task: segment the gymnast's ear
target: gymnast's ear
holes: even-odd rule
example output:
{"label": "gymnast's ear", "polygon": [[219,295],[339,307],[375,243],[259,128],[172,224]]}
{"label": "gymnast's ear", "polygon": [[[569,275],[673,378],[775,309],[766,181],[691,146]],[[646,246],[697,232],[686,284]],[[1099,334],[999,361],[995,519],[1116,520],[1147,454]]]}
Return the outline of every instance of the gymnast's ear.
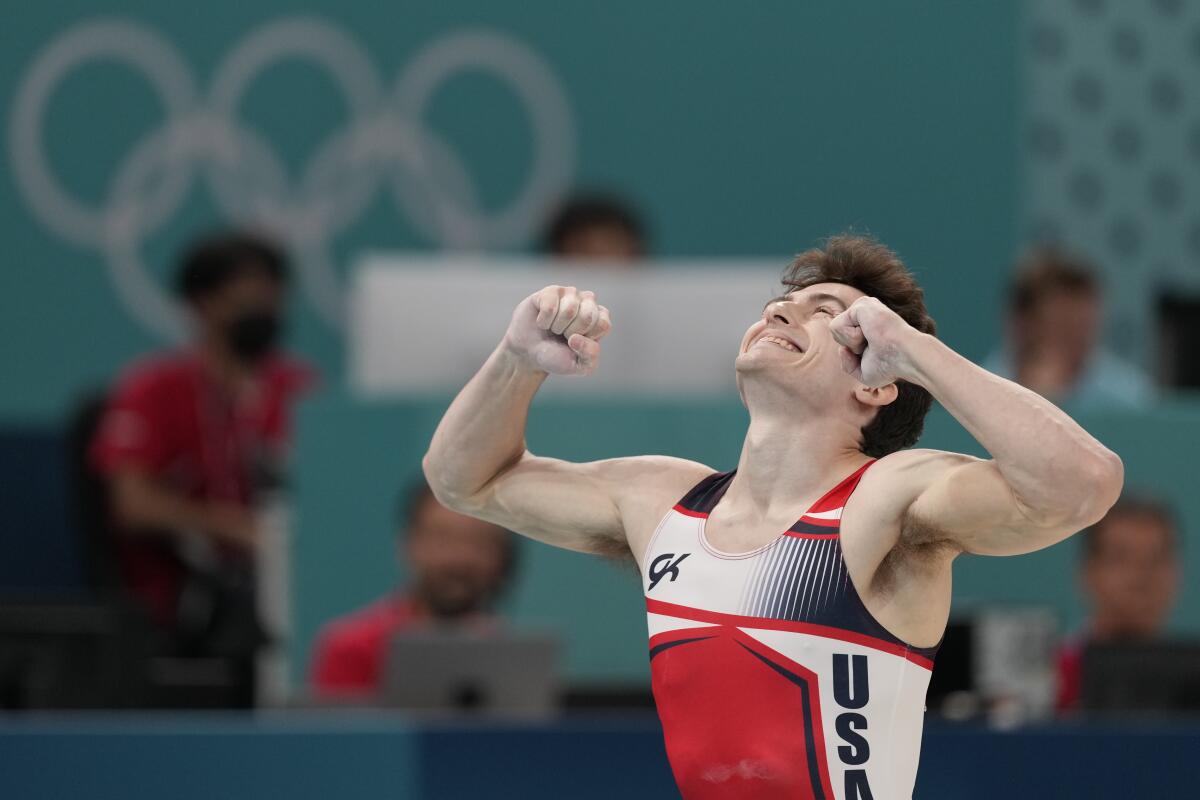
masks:
{"label": "gymnast's ear", "polygon": [[893,402],[898,397],[898,388],[894,381],[881,387],[869,387],[860,383],[854,390],[855,397],[860,403],[873,408],[883,407]]}

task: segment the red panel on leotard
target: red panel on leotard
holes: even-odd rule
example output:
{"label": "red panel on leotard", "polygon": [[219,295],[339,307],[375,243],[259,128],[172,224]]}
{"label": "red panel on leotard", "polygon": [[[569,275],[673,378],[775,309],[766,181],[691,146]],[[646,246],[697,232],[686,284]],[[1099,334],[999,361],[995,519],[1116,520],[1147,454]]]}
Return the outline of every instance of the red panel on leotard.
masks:
{"label": "red panel on leotard", "polygon": [[831,800],[834,796],[830,787],[816,674],[731,627],[717,626],[670,631],[650,640],[654,692],[661,717],[668,753],[680,790],[688,800],[751,798],[758,800]]}

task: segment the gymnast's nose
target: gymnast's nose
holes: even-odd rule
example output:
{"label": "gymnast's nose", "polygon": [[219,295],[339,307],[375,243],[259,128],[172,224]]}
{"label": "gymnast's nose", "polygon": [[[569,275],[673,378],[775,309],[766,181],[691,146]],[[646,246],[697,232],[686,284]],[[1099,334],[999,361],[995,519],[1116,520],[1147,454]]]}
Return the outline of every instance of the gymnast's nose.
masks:
{"label": "gymnast's nose", "polygon": [[792,324],[792,316],[782,303],[774,302],[768,305],[764,312],[764,318],[768,323],[773,322],[777,322],[783,325],[787,326]]}

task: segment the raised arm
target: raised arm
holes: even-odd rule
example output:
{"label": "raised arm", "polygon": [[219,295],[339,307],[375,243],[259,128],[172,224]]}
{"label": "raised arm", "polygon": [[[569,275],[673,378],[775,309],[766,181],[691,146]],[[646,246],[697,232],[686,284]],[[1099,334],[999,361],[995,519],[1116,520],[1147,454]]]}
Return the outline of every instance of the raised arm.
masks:
{"label": "raised arm", "polygon": [[1060,409],[1035,393],[976,366],[932,336],[914,330],[876,299],[863,297],[832,323],[835,338],[846,348],[844,359],[847,369],[869,385],[883,385],[898,378],[923,386],[962,424],[993,457],[990,461],[957,454],[921,451],[905,454],[901,482],[907,482],[909,503],[904,512],[904,526],[925,536],[945,540],[968,552],[995,555],[1026,553],[1046,547],[1099,520],[1117,499],[1124,479],[1120,458],[1085,431]]}
{"label": "raised arm", "polygon": [[588,291],[577,291],[574,287],[548,286],[519,303],[502,342],[451,404],[437,428],[423,463],[425,475],[438,500],[448,507],[499,524],[514,531],[563,548],[612,555],[626,554],[641,542],[631,540],[627,521],[656,512],[657,497],[678,497],[710,470],[694,463],[660,456],[642,456],[578,464],[531,454],[525,446],[525,423],[532,398],[549,374],[588,375],[596,368],[601,340],[611,328],[608,310]]}

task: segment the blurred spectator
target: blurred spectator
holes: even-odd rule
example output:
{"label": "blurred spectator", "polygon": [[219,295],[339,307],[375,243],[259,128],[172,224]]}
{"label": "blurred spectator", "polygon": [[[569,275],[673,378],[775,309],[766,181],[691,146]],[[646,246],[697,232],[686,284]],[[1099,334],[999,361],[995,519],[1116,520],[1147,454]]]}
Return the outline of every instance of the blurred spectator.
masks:
{"label": "blurred spectator", "polygon": [[158,655],[226,657],[235,660],[239,676],[234,704],[245,705],[252,699],[252,657],[262,639],[254,604],[254,558],[257,528],[256,508],[266,490],[277,486],[289,428],[289,409],[295,397],[310,381],[308,370],[280,355],[275,347],[282,327],[287,271],[284,255],[267,241],[241,233],[220,233],[196,242],[183,256],[176,287],[191,317],[193,334],[187,346],[140,360],[127,369],[112,389],[91,447],[91,462],[107,484],[119,582],[154,621],[163,637],[153,648]]}
{"label": "blurred spectator", "polygon": [[549,219],[544,235],[543,248],[547,254],[567,259],[583,259],[621,263],[635,261],[643,257],[646,251],[646,234],[636,213],[618,199],[602,194],[579,194],[568,198]]}
{"label": "blurred spectator", "polygon": [[1140,369],[1110,352],[1099,343],[1104,302],[1097,278],[1085,263],[1054,249],[1039,249],[1030,254],[1019,267],[1010,294],[1007,316],[1007,341],[983,363],[988,370],[1015,381],[1074,411],[1144,407],[1154,399],[1153,383]]}
{"label": "blurred spectator", "polygon": [[325,699],[370,697],[382,687],[389,643],[394,635],[406,629],[438,624],[491,627],[498,623],[493,605],[511,578],[516,551],[512,535],[503,528],[448,510],[440,504],[422,479],[404,498],[398,519],[397,558],[408,565],[409,585],[365,607],[326,624],[318,636],[312,660],[312,684],[317,695]]}
{"label": "blurred spectator", "polygon": [[1083,533],[1080,580],[1089,610],[1088,619],[1080,633],[1068,639],[1059,652],[1057,709],[1061,712],[1076,709],[1080,699],[1083,655],[1089,643],[1145,642],[1161,637],[1167,619],[1175,603],[1180,575],[1177,526],[1172,510],[1158,501],[1127,494],[1108,513],[1105,518]]}

